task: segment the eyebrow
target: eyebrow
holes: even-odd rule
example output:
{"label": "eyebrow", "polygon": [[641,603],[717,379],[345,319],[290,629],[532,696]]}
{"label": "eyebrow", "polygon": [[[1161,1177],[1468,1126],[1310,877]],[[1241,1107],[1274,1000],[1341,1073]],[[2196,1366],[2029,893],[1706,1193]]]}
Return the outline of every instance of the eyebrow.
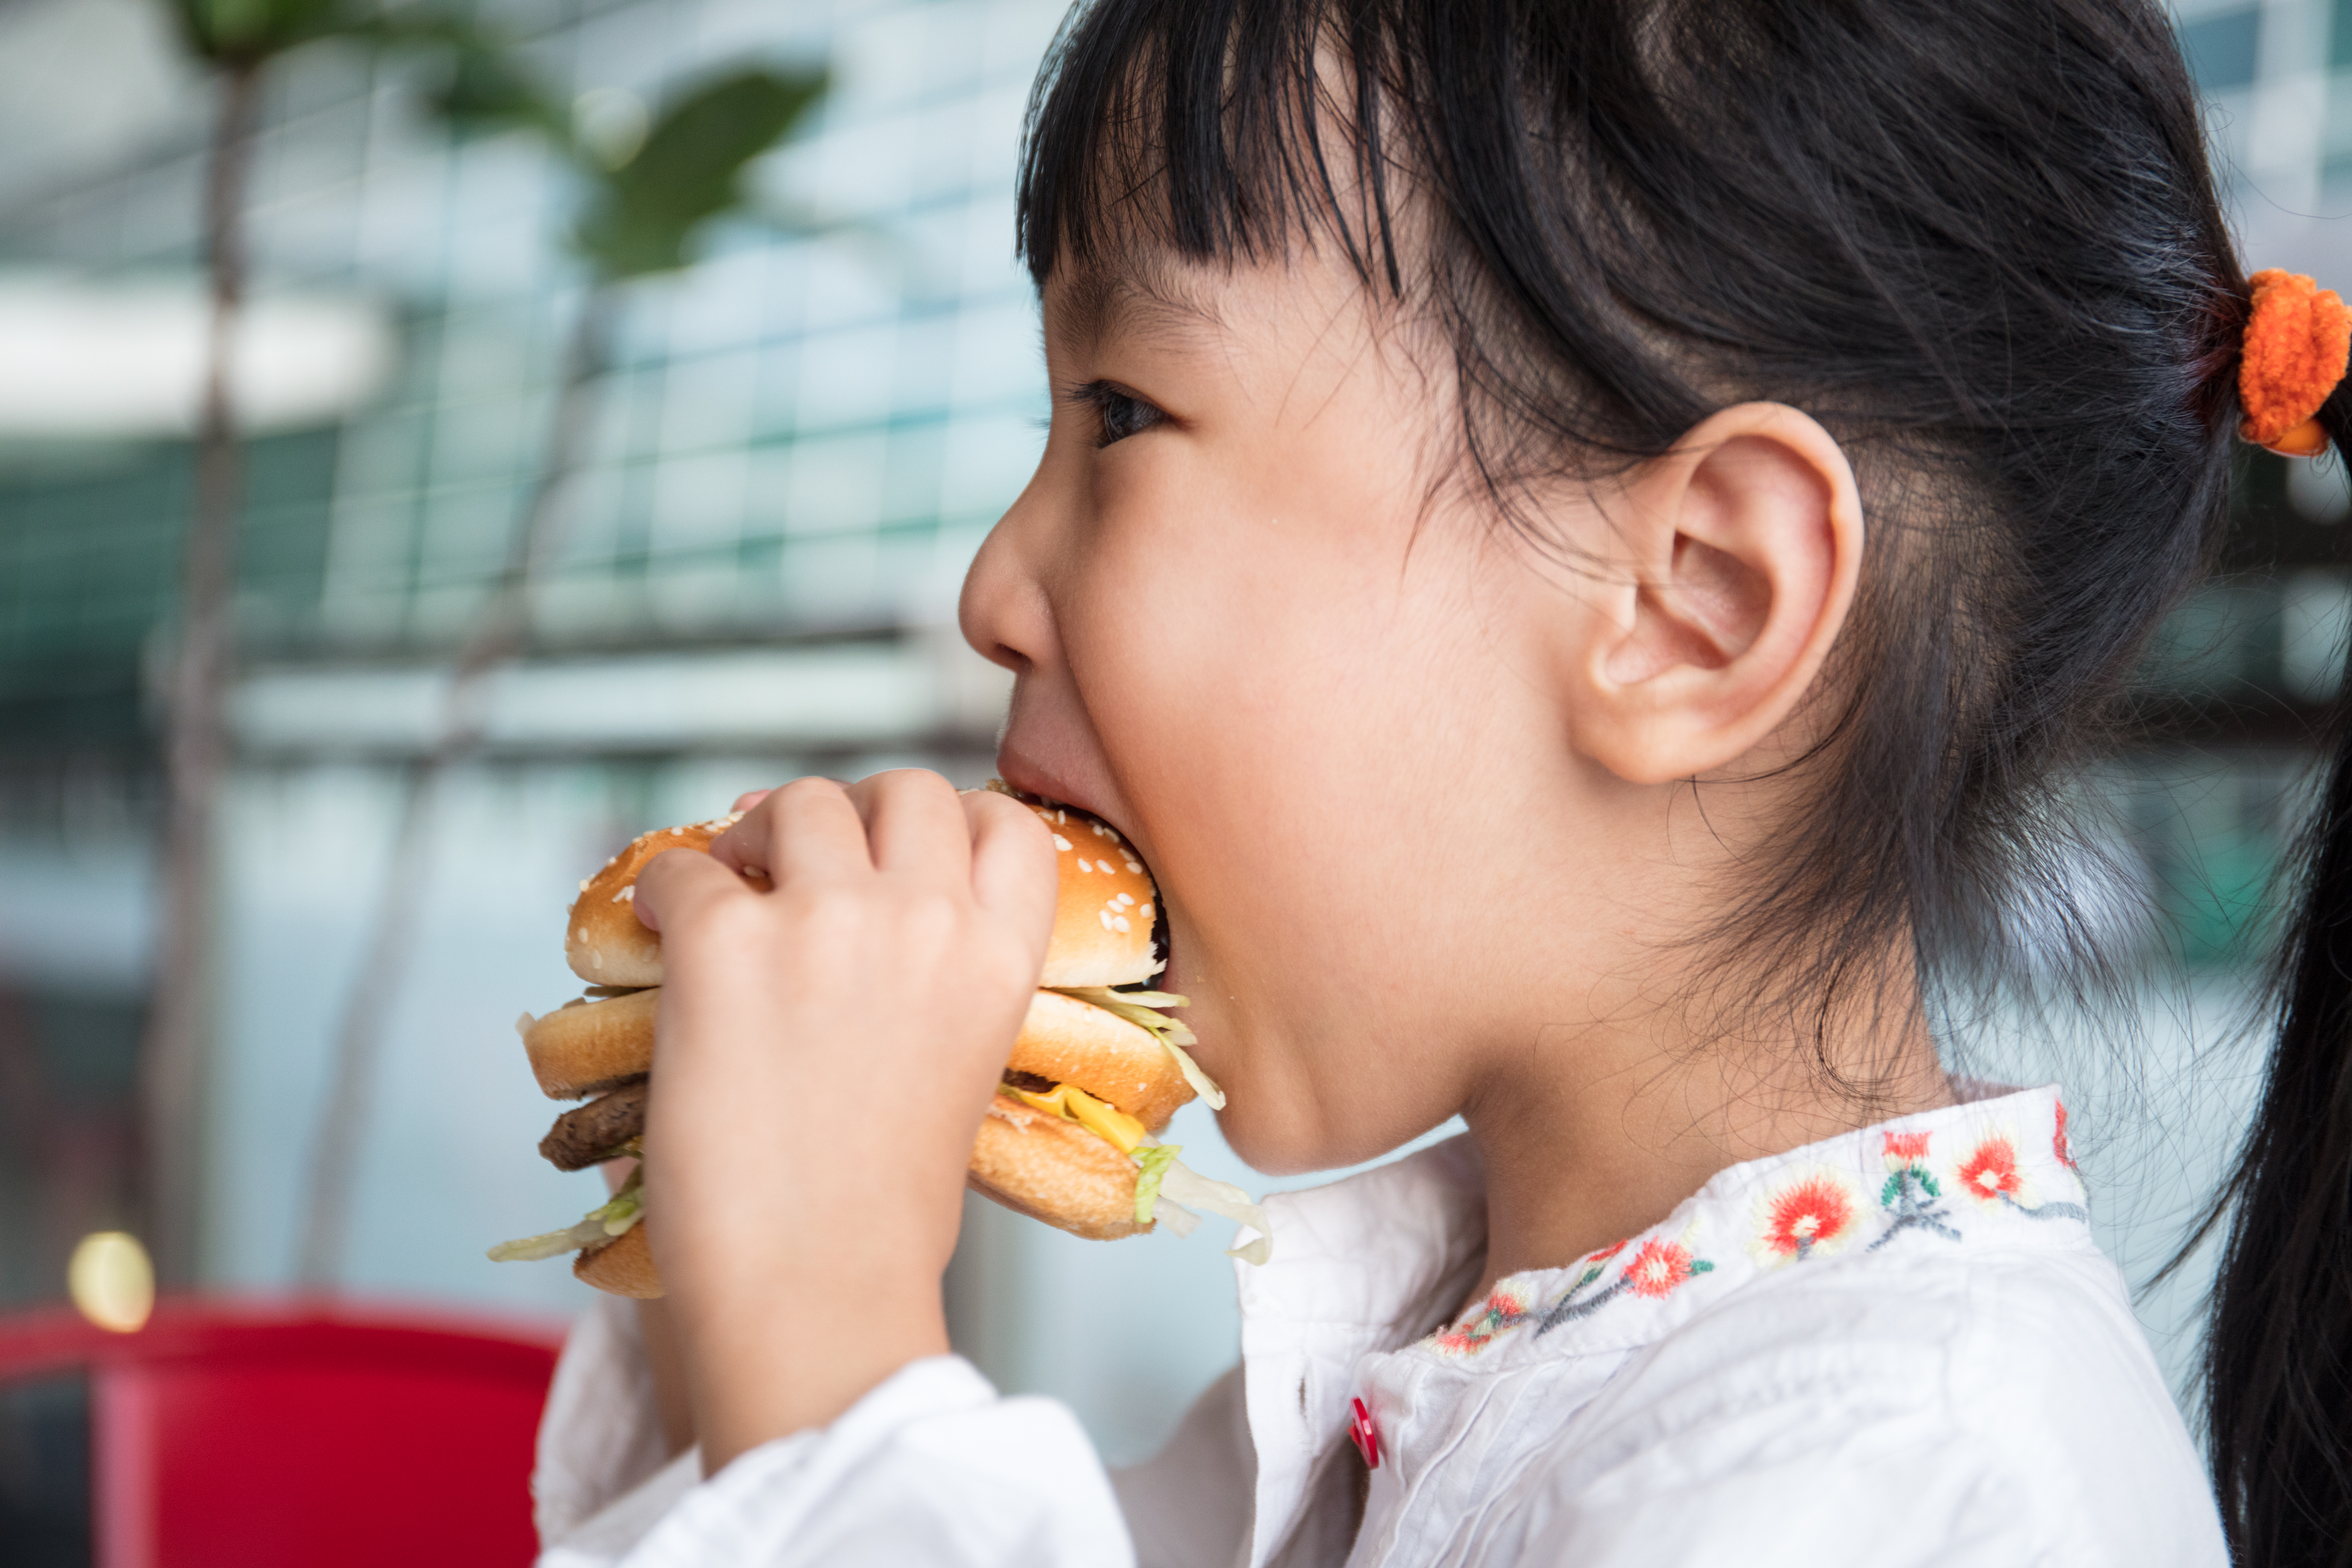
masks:
{"label": "eyebrow", "polygon": [[1161,255],[1130,255],[1118,265],[1067,268],[1060,274],[1061,287],[1046,300],[1050,327],[1077,342],[1092,342],[1112,329],[1189,333],[1225,324],[1200,290]]}

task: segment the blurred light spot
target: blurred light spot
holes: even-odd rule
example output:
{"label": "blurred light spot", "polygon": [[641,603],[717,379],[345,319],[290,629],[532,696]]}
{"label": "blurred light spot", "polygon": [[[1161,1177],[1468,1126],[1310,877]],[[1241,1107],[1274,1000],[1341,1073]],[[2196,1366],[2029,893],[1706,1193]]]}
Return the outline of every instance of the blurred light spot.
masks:
{"label": "blurred light spot", "polygon": [[[195,428],[205,372],[209,304],[198,281],[189,278],[99,283],[52,272],[16,270],[0,274],[0,439],[131,438],[193,435]],[[389,379],[395,359],[394,331],[382,307],[362,299],[308,295],[258,298],[247,303],[238,321],[230,382],[239,425],[248,433],[335,424],[372,399]]]}
{"label": "blurred light spot", "polygon": [[2315,458],[2287,460],[2288,498],[2298,511],[2314,521],[2330,523],[2340,521],[2352,510],[2352,481],[2347,481],[2347,472],[2342,460],[2331,451]]}
{"label": "blurred light spot", "polygon": [[2311,703],[2330,700],[2341,690],[2348,641],[2352,641],[2352,584],[2337,572],[2321,569],[2295,573],[2284,586],[2281,622],[2281,668],[2284,684],[2293,695]]}
{"label": "blurred light spot", "polygon": [[78,1244],[68,1265],[68,1290],[75,1306],[92,1324],[114,1332],[133,1333],[144,1326],[154,1306],[155,1288],[152,1267],[142,1243],[127,1233],[110,1231],[88,1235]]}
{"label": "blurred light spot", "polygon": [[583,92],[574,101],[572,115],[574,134],[607,169],[618,169],[628,163],[643,147],[651,125],[645,101],[631,90],[606,86]]}

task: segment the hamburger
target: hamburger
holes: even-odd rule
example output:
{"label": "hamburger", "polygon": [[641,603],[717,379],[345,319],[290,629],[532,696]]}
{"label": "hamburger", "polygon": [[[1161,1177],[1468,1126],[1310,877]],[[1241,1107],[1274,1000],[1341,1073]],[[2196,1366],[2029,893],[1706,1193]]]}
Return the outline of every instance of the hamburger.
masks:
{"label": "hamburger", "polygon": [[[1233,1254],[1262,1263],[1271,1248],[1263,1211],[1237,1188],[1198,1176],[1156,1138],[1176,1110],[1197,1097],[1221,1110],[1225,1097],[1184,1049],[1194,1038],[1170,1013],[1186,999],[1149,988],[1164,966],[1164,925],[1149,870],[1114,828],[1082,812],[991,784],[1034,810],[1052,831],[1058,868],[1057,909],[1039,984],[969,1157],[967,1184],[1006,1207],[1089,1239],[1119,1239],[1166,1226],[1190,1235],[1199,1208],[1224,1214],[1250,1228]],[[566,922],[566,961],[589,988],[582,997],[518,1025],[534,1078],[549,1097],[585,1101],[558,1117],[539,1149],[557,1168],[570,1172],[639,1155],[655,1051],[655,1019],[664,975],[659,935],[638,921],[632,907],[636,876],[656,856],[676,848],[704,852],[736,816],[642,835],[582,884]],[[574,1274],[593,1286],[620,1295],[657,1298],[663,1289],[648,1247],[639,1171],[605,1204],[569,1228],[500,1245],[488,1256],[502,1262],[576,1254]]]}

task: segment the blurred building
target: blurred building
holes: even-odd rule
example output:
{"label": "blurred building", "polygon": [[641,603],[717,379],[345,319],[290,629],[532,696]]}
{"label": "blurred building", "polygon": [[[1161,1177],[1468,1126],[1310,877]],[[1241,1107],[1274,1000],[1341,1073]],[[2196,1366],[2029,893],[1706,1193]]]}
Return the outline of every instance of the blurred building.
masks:
{"label": "blurred building", "polygon": [[[738,791],[806,771],[848,776],[902,761],[984,778],[1004,686],[953,634],[955,589],[973,548],[1034,463],[1046,402],[1029,285],[1013,263],[1011,191],[1022,109],[1063,0],[520,0],[490,6],[593,117],[626,121],[680,84],[739,60],[828,61],[835,85],[807,132],[755,169],[763,203],[825,231],[734,223],[691,271],[632,289],[591,450],[520,662],[497,682],[487,752],[441,791],[425,929],[359,1137],[360,1194],[340,1279],[351,1289],[554,1314],[581,1300],[562,1266],[488,1265],[483,1246],[567,1222],[595,1201],[593,1177],[556,1175],[531,1149],[553,1110],[532,1088],[509,1025],[573,994],[557,929],[575,880],[633,832],[721,810]],[[236,1290],[289,1286],[336,1020],[385,870],[400,782],[430,733],[441,668],[485,597],[537,469],[579,279],[562,245],[569,187],[528,136],[454,138],[425,110],[423,65],[322,44],[273,75],[251,207],[260,305],[291,344],[247,388],[257,421],[241,540],[238,743],[219,918],[219,1026],[206,1113],[203,1277]],[[193,320],[206,84],[181,61],[155,0],[0,0],[0,1304],[56,1296],[76,1237],[138,1218],[131,1075],[150,960],[157,671],[166,659],[191,462],[168,345]],[[2147,1034],[2158,1070],[2084,1051],[2059,1063],[2138,1134],[2088,1140],[2110,1241],[2145,1275],[2217,1166],[2250,1080],[2226,1027],[2346,627],[2341,480],[2256,459],[2234,574],[2183,616],[2157,672],[2164,726],[2093,788],[2124,804],[2126,878],[2159,892],[2160,925],[2116,905],[2126,941],[2190,960],[2194,983],[2151,1001]],[[950,1288],[960,1341],[1005,1384],[1069,1397],[1116,1458],[1144,1453],[1236,1348],[1228,1268],[1209,1236],[1093,1247],[979,1205]],[[2352,0],[2182,5],[2252,257],[2352,285],[2352,241],[2317,213],[2352,195]],[[1202,1171],[1251,1183],[1193,1107],[1172,1133]],[[2149,1307],[2159,1333],[2188,1321],[2193,1279]],[[1985,1065],[2032,1077],[2044,1058],[1992,1039]]]}

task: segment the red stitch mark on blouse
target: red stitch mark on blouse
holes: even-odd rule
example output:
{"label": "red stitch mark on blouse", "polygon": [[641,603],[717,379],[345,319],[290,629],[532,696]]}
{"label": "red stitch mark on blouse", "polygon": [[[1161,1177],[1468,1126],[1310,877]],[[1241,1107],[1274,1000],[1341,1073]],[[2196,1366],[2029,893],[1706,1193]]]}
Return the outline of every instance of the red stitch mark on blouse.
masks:
{"label": "red stitch mark on blouse", "polygon": [[1381,1463],[1381,1443],[1377,1426],[1369,1409],[1360,1397],[1350,1400],[1352,1416],[1349,1430],[1349,1434],[1369,1468],[1377,1469]]}

